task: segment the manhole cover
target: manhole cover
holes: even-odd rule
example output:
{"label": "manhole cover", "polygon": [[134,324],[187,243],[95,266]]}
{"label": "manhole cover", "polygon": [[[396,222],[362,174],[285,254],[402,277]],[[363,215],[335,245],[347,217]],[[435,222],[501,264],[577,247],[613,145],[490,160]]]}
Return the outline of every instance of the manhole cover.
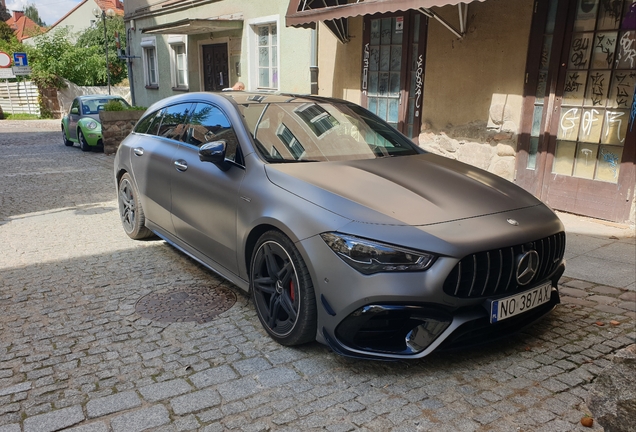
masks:
{"label": "manhole cover", "polygon": [[185,288],[177,291],[152,293],[140,298],[135,307],[136,312],[143,317],[154,321],[165,322],[192,322],[203,323],[211,321],[218,315],[230,309],[236,301],[236,296],[230,289],[220,286],[209,288]]}

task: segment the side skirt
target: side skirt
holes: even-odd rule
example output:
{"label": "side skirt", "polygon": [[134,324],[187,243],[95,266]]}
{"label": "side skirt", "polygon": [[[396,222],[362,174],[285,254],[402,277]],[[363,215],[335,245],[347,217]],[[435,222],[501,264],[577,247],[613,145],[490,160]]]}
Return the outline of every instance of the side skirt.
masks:
{"label": "side skirt", "polygon": [[159,237],[176,249],[183,253],[207,268],[235,285],[239,288],[247,293],[249,290],[249,281],[244,280],[224,267],[195,250],[189,250],[182,246],[177,238],[161,229],[151,222],[146,220],[146,226]]}

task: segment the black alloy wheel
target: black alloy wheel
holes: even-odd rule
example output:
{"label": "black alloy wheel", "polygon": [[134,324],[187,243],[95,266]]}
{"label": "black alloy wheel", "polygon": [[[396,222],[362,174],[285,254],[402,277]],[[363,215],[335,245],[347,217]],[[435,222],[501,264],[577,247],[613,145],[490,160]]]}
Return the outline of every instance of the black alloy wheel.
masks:
{"label": "black alloy wheel", "polygon": [[91,148],[85,138],[81,130],[79,128],[78,130],[78,140],[80,144],[80,149],[85,152],[91,151]]}
{"label": "black alloy wheel", "polygon": [[62,125],[62,132],[64,145],[68,147],[73,145],[74,144],[73,141],[69,140],[67,136],[65,128]]}
{"label": "black alloy wheel", "polygon": [[124,230],[129,237],[133,239],[143,239],[154,235],[145,225],[145,215],[139,199],[137,190],[129,174],[125,173],[120,180],[118,190],[118,200],[120,216]]}
{"label": "black alloy wheel", "polygon": [[271,337],[279,343],[287,346],[298,345],[315,340],[316,334],[316,302],[311,278],[303,259],[291,240],[279,231],[268,231],[260,237],[252,256],[250,268],[250,287],[257,314],[262,324]]}

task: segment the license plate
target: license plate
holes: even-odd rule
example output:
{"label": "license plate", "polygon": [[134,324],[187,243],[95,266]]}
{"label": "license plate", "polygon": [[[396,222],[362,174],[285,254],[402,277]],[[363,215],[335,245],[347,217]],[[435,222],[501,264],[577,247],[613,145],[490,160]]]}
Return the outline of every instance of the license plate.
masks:
{"label": "license plate", "polygon": [[512,317],[530,310],[550,301],[551,297],[551,282],[522,293],[491,302],[491,309],[490,322],[493,323]]}

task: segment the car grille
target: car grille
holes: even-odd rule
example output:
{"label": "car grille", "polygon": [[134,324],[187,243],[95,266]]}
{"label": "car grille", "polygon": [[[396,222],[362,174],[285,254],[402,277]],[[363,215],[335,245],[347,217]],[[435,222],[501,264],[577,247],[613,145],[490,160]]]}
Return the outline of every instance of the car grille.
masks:
{"label": "car grille", "polygon": [[[465,257],[455,266],[445,281],[443,289],[446,294],[456,297],[465,298],[472,298],[487,297],[506,293],[513,294],[527,289],[535,283],[542,281],[548,277],[557,269],[563,258],[565,249],[565,233],[561,232],[554,235],[532,242],[510,247],[473,254]],[[515,264],[518,256],[530,250],[535,250],[539,257],[539,264],[537,272],[530,282],[520,286],[515,277]]]}

